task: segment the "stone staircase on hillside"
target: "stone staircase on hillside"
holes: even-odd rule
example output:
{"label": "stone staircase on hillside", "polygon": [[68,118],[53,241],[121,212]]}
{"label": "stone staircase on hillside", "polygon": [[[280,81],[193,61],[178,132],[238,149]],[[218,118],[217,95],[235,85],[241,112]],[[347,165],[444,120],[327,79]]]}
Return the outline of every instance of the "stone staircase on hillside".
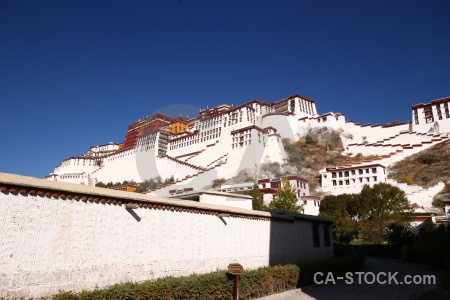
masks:
{"label": "stone staircase on hillside", "polygon": [[449,139],[448,134],[423,134],[412,132],[401,132],[401,133],[385,139],[372,143],[348,144],[346,152],[349,153],[356,154],[360,153],[363,155],[385,155],[398,150],[407,150],[409,156],[410,155],[423,150],[445,140]]}
{"label": "stone staircase on hillside", "polygon": [[168,159],[173,161],[177,163],[191,168],[198,171],[201,170],[205,170],[208,168],[203,168],[203,167],[192,164],[182,160],[176,158],[168,155],[167,154],[163,156],[159,156],[162,158],[168,158]]}
{"label": "stone staircase on hillside", "polygon": [[[183,178],[179,179],[174,182],[170,184],[159,187],[160,188],[150,190],[148,194],[154,194],[160,196],[166,196],[170,194],[169,191],[182,187],[185,188],[191,188],[198,189],[210,184],[215,177],[211,171],[217,171],[221,167],[227,163],[219,160],[221,159],[219,158],[214,166],[207,168],[205,168],[192,175],[188,175]],[[207,176],[204,175],[207,174]],[[201,180],[198,179],[201,178]]]}
{"label": "stone staircase on hillside", "polygon": [[[365,162],[370,163],[376,162],[387,166],[391,165],[396,162],[400,161],[406,157],[412,155],[421,151],[429,148],[441,142],[449,139],[449,137],[446,133],[445,135],[426,135],[429,139],[423,140],[419,143],[409,144],[384,144],[380,142],[376,144],[352,144],[353,148],[347,152],[360,153],[364,155],[377,155],[379,156]],[[366,151],[369,147],[372,149],[377,148],[382,150],[374,151]],[[417,134],[420,136],[425,136],[421,134]],[[354,164],[351,162],[350,166]],[[359,165],[361,163],[356,163]]]}
{"label": "stone staircase on hillside", "polygon": [[175,183],[161,187],[160,188],[151,190],[148,194],[151,194],[163,197],[174,193],[179,190],[187,191],[191,191],[203,189],[206,186],[211,184],[211,179],[216,177],[217,173],[223,164],[220,164],[206,171],[202,171],[198,173],[191,176],[187,176],[184,178],[175,182]]}
{"label": "stone staircase on hillside", "polygon": [[178,156],[174,157],[177,159],[182,160],[186,162],[192,158],[198,155],[206,150],[207,149],[202,149],[202,150]]}
{"label": "stone staircase on hillside", "polygon": [[189,156],[185,161],[187,161],[197,157],[202,153],[203,153],[208,150],[212,147],[216,146],[218,144],[219,140],[216,140],[214,143],[206,145],[206,148],[201,150],[202,151],[199,151],[194,155]]}
{"label": "stone staircase on hillside", "polygon": [[213,165],[224,158],[228,156],[228,152],[227,154],[225,154],[212,162],[207,165],[207,168],[211,166],[212,165]]}

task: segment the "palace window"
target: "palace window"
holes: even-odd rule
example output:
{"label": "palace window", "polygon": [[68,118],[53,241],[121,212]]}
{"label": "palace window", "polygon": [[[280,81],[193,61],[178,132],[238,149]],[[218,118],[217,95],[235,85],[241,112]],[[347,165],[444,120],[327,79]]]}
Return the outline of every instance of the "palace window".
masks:
{"label": "palace window", "polygon": [[426,123],[430,123],[434,122],[433,114],[431,105],[428,105],[424,107],[424,111]]}
{"label": "palace window", "polygon": [[436,108],[439,120],[442,120],[442,115],[441,111],[440,104],[436,104]]}

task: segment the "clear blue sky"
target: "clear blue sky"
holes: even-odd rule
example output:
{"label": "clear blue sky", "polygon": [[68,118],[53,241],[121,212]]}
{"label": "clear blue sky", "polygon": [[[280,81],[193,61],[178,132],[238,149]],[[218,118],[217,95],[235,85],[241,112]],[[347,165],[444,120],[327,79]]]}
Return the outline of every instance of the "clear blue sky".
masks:
{"label": "clear blue sky", "polygon": [[121,142],[129,124],[168,105],[175,111],[179,104],[183,113],[194,113],[185,108],[189,105],[195,109],[226,103],[235,105],[254,99],[271,102],[296,93],[315,99],[318,112],[341,112],[350,120],[361,123],[386,123],[394,120],[409,121],[413,104],[450,96],[450,0],[398,1],[320,1],[316,0],[294,1],[227,1],[211,0],[117,1],[75,0],[41,1],[1,0],[0,5],[0,171],[37,177],[48,175],[66,157],[83,154],[90,146],[110,142]]}

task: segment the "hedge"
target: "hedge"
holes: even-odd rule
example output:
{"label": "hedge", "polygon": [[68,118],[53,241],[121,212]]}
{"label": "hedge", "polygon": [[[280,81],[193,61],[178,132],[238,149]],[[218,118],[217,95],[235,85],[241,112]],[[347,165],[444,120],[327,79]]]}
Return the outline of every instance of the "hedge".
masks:
{"label": "hedge", "polygon": [[[132,300],[154,299],[163,300],[188,299],[200,299],[204,300],[215,299],[233,299],[234,276],[229,274],[224,271],[218,271],[213,273],[200,275],[196,274],[184,277],[168,277],[140,283],[132,283],[118,284],[105,289],[96,289],[92,291],[84,291],[79,293],[69,292],[61,292],[53,296],[51,299],[56,300]],[[240,276],[239,287],[240,285],[239,293],[240,299],[251,299],[279,292],[296,288],[299,276],[299,267],[295,265],[266,267],[248,271]]]}
{"label": "hedge", "polygon": [[[46,299],[61,300],[148,300],[155,299],[161,300],[196,299],[206,300],[214,299],[233,299],[234,276],[224,271],[219,271],[207,274],[195,274],[184,277],[167,277],[139,283],[128,283],[114,285],[105,289],[97,289],[90,291],[83,291],[78,293],[63,291]],[[347,272],[353,272],[362,270],[364,266],[365,255],[357,253],[341,257],[322,260],[300,262],[297,266],[293,264],[278,266],[266,267],[247,271],[240,276],[239,287],[239,295],[241,300],[253,299],[308,285],[314,284],[313,279],[315,273],[320,272],[324,273],[331,272],[336,276],[342,276]]]}

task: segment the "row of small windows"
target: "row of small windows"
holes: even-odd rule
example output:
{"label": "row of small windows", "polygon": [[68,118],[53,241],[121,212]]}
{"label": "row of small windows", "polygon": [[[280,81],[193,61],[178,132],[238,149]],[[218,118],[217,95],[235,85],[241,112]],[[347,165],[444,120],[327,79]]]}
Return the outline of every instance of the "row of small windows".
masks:
{"label": "row of small windows", "polygon": [[[341,172],[343,171],[336,172],[332,172],[332,178],[341,177],[349,177],[351,173],[351,175],[356,175],[356,171],[354,168],[353,170],[347,171]],[[363,176],[364,172],[367,174],[371,173],[370,172],[370,169],[368,168],[364,169],[358,169],[358,174]],[[371,168],[371,172],[374,174],[378,173],[377,172],[377,168]]]}
{"label": "row of small windows", "polygon": [[[338,180],[332,180],[332,182],[333,186],[342,185],[350,185],[350,179],[355,184],[357,179],[359,183],[367,182],[367,183],[371,182],[370,179],[370,177],[360,177],[362,178],[355,178],[342,180],[336,181]],[[377,182],[377,176],[372,176],[372,180],[373,182]]]}
{"label": "row of small windows", "polygon": [[[441,108],[441,104],[436,104],[435,106],[436,112],[436,114],[433,113],[433,106],[431,105],[427,105],[423,107],[423,111],[426,124],[427,123],[433,123],[435,118],[435,114],[437,116],[439,120],[443,120],[443,116]],[[450,112],[448,106],[448,102],[444,102],[442,107],[444,108],[445,117],[450,119]],[[419,120],[418,111],[419,110],[415,109],[413,111],[413,116],[415,124],[419,124]]]}
{"label": "row of small windows", "polygon": [[156,140],[156,134],[150,134],[152,135],[148,135],[141,138],[137,141],[137,146],[151,146],[149,147],[153,148]]}
{"label": "row of small windows", "polygon": [[82,161],[82,165],[85,166],[92,166],[97,165],[100,160],[96,160],[88,158],[84,159],[82,158],[80,159],[73,159],[63,162],[60,167],[74,166],[78,166],[80,165],[80,161]]}
{"label": "row of small windows", "polygon": [[313,108],[311,102],[301,99],[300,98],[299,103],[300,111],[305,112],[311,115],[313,114]]}
{"label": "row of small windows", "polygon": [[[314,206],[320,206],[320,201],[316,200],[313,201]],[[304,200],[303,203],[304,206],[307,205],[308,201],[306,200]]]}
{"label": "row of small windows", "polygon": [[202,124],[198,126],[200,130],[201,129],[205,129],[209,127],[217,125],[221,123],[222,123],[222,116],[220,116],[208,120],[201,123]]}
{"label": "row of small windows", "polygon": [[59,175],[60,179],[77,179],[82,178],[87,176],[80,174],[66,174],[64,175]]}
{"label": "row of small windows", "polygon": [[306,183],[299,181],[297,181],[297,187],[304,188],[306,189]]}
{"label": "row of small windows", "polygon": [[232,148],[242,147],[242,146],[251,144],[251,130],[246,130],[246,131],[234,134],[232,138]]}
{"label": "row of small windows", "polygon": [[200,138],[197,137],[196,139],[192,140],[182,140],[176,141],[176,143],[170,146],[170,150],[178,149],[184,147],[199,143],[199,142],[203,142],[218,138],[220,137],[221,133],[214,133],[216,134],[211,134],[207,136]]}
{"label": "row of small windows", "polygon": [[129,151],[125,152],[124,152],[117,155],[111,156],[108,158],[108,161],[113,161],[117,159],[120,159],[126,156],[128,156],[132,153]]}

